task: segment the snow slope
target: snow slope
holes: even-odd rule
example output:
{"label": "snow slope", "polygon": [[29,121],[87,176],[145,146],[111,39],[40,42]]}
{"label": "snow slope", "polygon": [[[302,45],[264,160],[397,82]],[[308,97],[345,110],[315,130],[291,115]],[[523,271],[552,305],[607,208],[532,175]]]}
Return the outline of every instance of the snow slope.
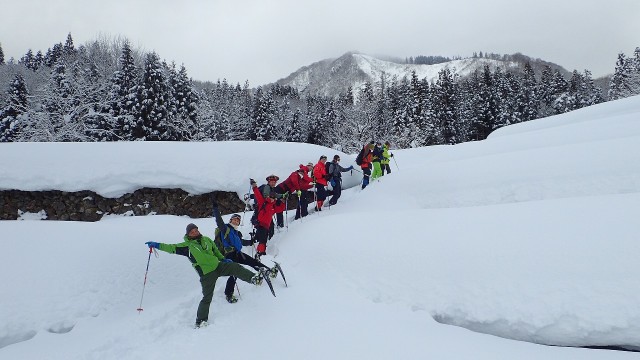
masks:
{"label": "snow slope", "polygon": [[[137,314],[148,253],[144,241],[179,242],[187,222],[196,222],[204,234],[213,234],[214,221],[171,216],[111,217],[95,223],[33,221],[0,221],[0,258],[0,359],[180,359],[189,358],[280,359],[427,358],[450,359],[599,359],[636,358],[634,353],[537,345],[592,346],[617,345],[640,348],[639,244],[640,184],[640,96],[557,116],[501,129],[482,142],[396,151],[393,173],[361,191],[357,186],[346,191],[337,206],[292,223],[271,240],[267,255],[283,264],[290,287],[275,279],[276,299],[265,288],[239,283],[242,300],[234,305],[225,303],[220,280],[212,303],[211,326],[196,331],[191,328],[200,296],[197,276],[185,258],[164,253],[151,258],[142,314]],[[190,186],[190,191],[220,187],[244,192],[244,180],[316,158],[330,150],[306,145],[263,143],[258,151],[253,144],[183,144],[121,143],[108,150],[120,156],[90,165],[75,155],[75,168],[84,171],[56,171],[63,163],[38,162],[29,150],[54,159],[81,152],[88,160],[104,156],[104,148],[73,144],[0,144],[3,154],[11,154],[12,160],[0,162],[0,188],[50,188],[48,181],[69,189],[95,184],[94,190],[110,195],[141,186]],[[249,160],[264,151],[287,154],[286,163]],[[187,159],[198,165],[210,182],[187,176]],[[164,154],[154,160],[137,154]],[[213,172],[208,165],[231,170]]]}

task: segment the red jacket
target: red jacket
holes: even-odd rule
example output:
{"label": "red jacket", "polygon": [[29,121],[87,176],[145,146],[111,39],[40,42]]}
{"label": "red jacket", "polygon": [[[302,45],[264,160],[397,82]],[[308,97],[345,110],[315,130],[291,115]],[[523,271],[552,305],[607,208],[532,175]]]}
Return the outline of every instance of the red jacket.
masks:
{"label": "red jacket", "polygon": [[327,186],[327,180],[324,175],[327,175],[325,164],[320,161],[315,165],[313,172],[314,178],[315,176],[316,183],[326,186]]}
{"label": "red jacket", "polygon": [[258,187],[257,186],[253,188],[254,195],[257,202],[258,208],[258,214],[257,219],[260,226],[266,229],[269,229],[271,225],[273,216],[275,213],[285,211],[285,206],[284,202],[280,201],[280,205],[277,205],[275,200],[271,198],[265,200]]}
{"label": "red jacket", "polygon": [[[313,181],[306,173],[308,167],[301,165],[299,170],[291,173],[289,177],[282,182],[276,186],[283,192],[289,192],[293,193],[299,190],[307,190],[313,186],[309,184]],[[301,175],[300,170],[301,170],[304,171]]]}

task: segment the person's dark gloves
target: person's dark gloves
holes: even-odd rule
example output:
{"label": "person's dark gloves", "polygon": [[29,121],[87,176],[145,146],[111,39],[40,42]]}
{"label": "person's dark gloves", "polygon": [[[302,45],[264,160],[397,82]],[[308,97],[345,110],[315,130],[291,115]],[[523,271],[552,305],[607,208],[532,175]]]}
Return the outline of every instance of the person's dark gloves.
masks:
{"label": "person's dark gloves", "polygon": [[275,203],[276,205],[280,206],[282,204],[282,200],[281,199],[277,199]]}
{"label": "person's dark gloves", "polygon": [[347,170],[352,170],[355,168],[351,165],[348,169],[347,167]]}
{"label": "person's dark gloves", "polygon": [[160,249],[159,248],[159,243],[155,242],[146,242],[145,244],[150,248]]}
{"label": "person's dark gloves", "polygon": [[224,258],[226,259],[224,259],[220,262],[225,263],[230,263],[234,262],[230,259]]}

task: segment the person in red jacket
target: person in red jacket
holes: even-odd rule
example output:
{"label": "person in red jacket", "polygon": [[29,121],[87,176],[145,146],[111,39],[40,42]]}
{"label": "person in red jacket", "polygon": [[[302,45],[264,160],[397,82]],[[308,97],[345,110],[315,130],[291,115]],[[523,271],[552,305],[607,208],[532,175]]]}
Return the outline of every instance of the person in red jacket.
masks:
{"label": "person in red jacket", "polygon": [[258,242],[256,258],[266,254],[266,245],[269,238],[269,230],[273,224],[273,214],[284,211],[285,205],[281,199],[276,199],[276,193],[272,192],[269,196],[265,198],[258,187],[256,181],[250,178],[250,184],[253,190],[254,195],[257,202],[257,212],[256,237]]}
{"label": "person in red jacket", "polygon": [[327,175],[325,164],[327,160],[327,156],[322,155],[317,163],[314,168],[313,173],[316,184],[316,211],[321,211],[322,206],[327,196],[326,188],[327,184],[328,174]]}
{"label": "person in red jacket", "polygon": [[291,173],[289,177],[276,186],[276,192],[283,194],[288,193],[297,195],[299,200],[295,218],[298,219],[302,216],[303,217],[308,215],[307,207],[308,207],[309,198],[307,194],[307,190],[314,186],[312,179],[307,175],[308,167],[300,164],[299,169]]}
{"label": "person in red jacket", "polygon": [[364,150],[361,166],[360,164],[363,174],[362,189],[366,188],[369,183],[369,179],[371,175],[372,164],[373,158],[373,150],[375,146],[374,142],[372,140],[370,143],[365,145],[363,149]]}

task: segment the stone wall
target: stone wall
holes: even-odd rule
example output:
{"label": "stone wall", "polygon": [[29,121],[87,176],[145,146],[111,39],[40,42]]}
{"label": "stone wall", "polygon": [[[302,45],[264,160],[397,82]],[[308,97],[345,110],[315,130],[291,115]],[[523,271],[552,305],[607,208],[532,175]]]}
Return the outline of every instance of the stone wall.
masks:
{"label": "stone wall", "polygon": [[[0,191],[0,220],[15,220],[19,218],[21,213],[37,213],[44,212],[42,218],[49,220],[78,221],[97,221],[107,214],[137,216],[153,214],[185,215],[194,218],[204,218],[212,216],[212,209],[211,198],[215,197],[222,214],[227,214],[237,212],[243,212],[246,204],[233,192],[216,191],[199,195],[191,195],[180,189],[143,188],[117,198],[106,198],[89,191],[70,192],[56,191],[30,191],[8,190]],[[296,197],[290,197],[288,203],[288,209],[295,209],[297,205]]]}
{"label": "stone wall", "polygon": [[243,212],[245,203],[234,193],[217,191],[200,195],[191,195],[180,189],[143,188],[117,198],[106,198],[89,191],[70,192],[56,191],[28,191],[8,190],[0,191],[0,220],[17,220],[20,213],[37,213],[44,210],[47,220],[98,221],[106,214],[124,214],[133,216],[157,214],[186,215],[193,218],[203,218],[212,216],[212,209],[211,200],[214,195],[222,213]]}

